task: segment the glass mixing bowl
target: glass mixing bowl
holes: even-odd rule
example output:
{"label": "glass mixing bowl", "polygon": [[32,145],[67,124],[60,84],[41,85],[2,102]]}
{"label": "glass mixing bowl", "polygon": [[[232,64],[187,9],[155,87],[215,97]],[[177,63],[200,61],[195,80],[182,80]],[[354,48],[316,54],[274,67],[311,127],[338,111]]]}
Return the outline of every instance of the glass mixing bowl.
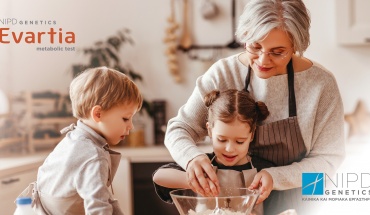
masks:
{"label": "glass mixing bowl", "polygon": [[204,197],[199,194],[194,192],[190,189],[182,189],[171,191],[170,194],[175,205],[180,214],[181,215],[248,215],[251,213],[254,206],[259,196],[259,190],[250,190],[246,188],[232,188],[222,187],[220,190],[220,195],[216,197]]}

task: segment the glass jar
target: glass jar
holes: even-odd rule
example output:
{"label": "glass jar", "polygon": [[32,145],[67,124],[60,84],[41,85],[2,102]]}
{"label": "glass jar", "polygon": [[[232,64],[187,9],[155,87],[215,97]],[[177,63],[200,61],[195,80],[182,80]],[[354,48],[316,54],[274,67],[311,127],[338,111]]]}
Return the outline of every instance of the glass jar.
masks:
{"label": "glass jar", "polygon": [[138,116],[133,119],[133,123],[134,127],[130,132],[131,133],[127,136],[127,140],[128,146],[133,147],[140,147],[145,146],[145,124],[144,122],[140,116]]}

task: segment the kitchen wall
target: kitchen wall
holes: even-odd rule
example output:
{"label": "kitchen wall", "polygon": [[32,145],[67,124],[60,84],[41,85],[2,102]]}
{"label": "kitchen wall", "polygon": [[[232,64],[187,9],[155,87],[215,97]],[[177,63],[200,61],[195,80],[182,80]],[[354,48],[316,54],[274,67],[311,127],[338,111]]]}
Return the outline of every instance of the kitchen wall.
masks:
{"label": "kitchen wall", "polygon": [[[179,51],[180,71],[184,82],[176,83],[167,68],[167,60],[164,54],[166,46],[163,42],[167,25],[166,20],[170,14],[170,0],[112,0],[100,1],[96,0],[64,1],[35,0],[31,1],[11,0],[1,0],[0,19],[7,18],[15,18],[19,20],[55,20],[58,25],[52,26],[57,30],[62,27],[63,32],[71,31],[75,32],[77,42],[73,45],[60,44],[78,49],[88,46],[99,40],[105,39],[123,27],[131,29],[135,45],[124,47],[121,55],[124,62],[130,64],[133,69],[142,74],[144,82],[139,84],[147,100],[162,99],[167,100],[167,119],[175,116],[180,106],[186,102],[194,87],[196,78],[205,72],[213,60],[204,62],[191,60]],[[370,97],[368,83],[370,83],[370,46],[345,47],[337,44],[335,32],[336,25],[335,12],[335,0],[320,1],[312,0],[304,0],[312,15],[311,44],[305,55],[327,67],[336,76],[342,95],[346,114],[353,110],[358,99],[363,99],[370,108]],[[8,92],[53,90],[67,92],[69,83],[72,78],[71,73],[71,64],[83,62],[87,60],[79,51],[59,51],[49,52],[35,51],[40,44],[13,44],[0,44],[0,88]],[[201,0],[192,5],[194,18],[191,23],[191,30],[195,35],[195,44],[226,44],[232,33],[229,2],[224,0],[217,0],[218,5],[222,6],[219,17],[210,23],[199,18],[199,8]],[[27,25],[7,25],[13,31],[43,31],[48,30],[49,26],[28,26]],[[177,21],[181,23],[181,0],[175,0]],[[238,49],[217,53],[217,57],[222,57],[242,50]],[[240,11],[245,0],[236,0]],[[151,124],[148,123],[149,134],[146,135],[151,139]]]}
{"label": "kitchen wall", "polygon": [[369,84],[370,78],[370,45],[356,46],[342,46],[337,44],[336,39],[336,25],[342,24],[336,22],[336,18],[335,9],[337,2],[336,0],[321,1],[311,0],[305,0],[305,2],[310,11],[312,20],[311,27],[311,44],[305,55],[309,58],[322,64],[332,72],[336,78],[341,92],[344,104],[345,113],[352,112],[358,100],[364,100],[370,112],[370,93],[365,93],[370,90]]}

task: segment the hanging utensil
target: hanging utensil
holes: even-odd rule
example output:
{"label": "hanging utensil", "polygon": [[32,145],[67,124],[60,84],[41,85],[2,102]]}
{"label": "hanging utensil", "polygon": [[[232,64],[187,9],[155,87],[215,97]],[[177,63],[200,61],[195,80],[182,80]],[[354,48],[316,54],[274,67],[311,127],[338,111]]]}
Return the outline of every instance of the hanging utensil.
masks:
{"label": "hanging utensil", "polygon": [[212,19],[216,17],[218,15],[219,11],[217,5],[216,6],[215,2],[208,0],[204,0],[203,4],[201,8],[201,13],[204,19]]}
{"label": "hanging utensil", "polygon": [[189,30],[188,21],[188,0],[183,0],[183,30],[182,37],[180,42],[180,46],[185,50],[190,48],[192,44],[192,40],[191,35]]}
{"label": "hanging utensil", "polygon": [[167,20],[169,24],[169,26],[165,29],[166,35],[163,41],[167,44],[167,48],[165,53],[167,57],[167,60],[168,68],[171,74],[177,83],[182,81],[181,75],[180,77],[178,62],[177,55],[177,47],[178,45],[177,40],[178,38],[176,34],[176,30],[178,29],[179,25],[176,21],[175,10],[174,0],[171,0],[171,13]]}

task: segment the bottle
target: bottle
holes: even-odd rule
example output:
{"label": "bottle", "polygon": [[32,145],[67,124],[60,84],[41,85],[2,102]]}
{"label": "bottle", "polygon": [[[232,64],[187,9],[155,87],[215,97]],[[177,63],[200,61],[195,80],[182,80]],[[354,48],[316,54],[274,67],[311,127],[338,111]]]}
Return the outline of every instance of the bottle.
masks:
{"label": "bottle", "polygon": [[128,135],[127,141],[130,147],[140,147],[145,146],[145,124],[142,118],[143,117],[137,116],[133,119],[133,123],[134,127],[130,132],[129,137]]}
{"label": "bottle", "polygon": [[29,197],[18,197],[16,200],[17,207],[14,213],[14,215],[36,215],[36,214],[32,208],[31,203],[32,205],[32,199]]}
{"label": "bottle", "polygon": [[153,116],[154,120],[154,128],[155,144],[164,144],[164,140],[165,136],[167,122],[166,117],[166,101],[164,100],[154,100],[152,103]]}

